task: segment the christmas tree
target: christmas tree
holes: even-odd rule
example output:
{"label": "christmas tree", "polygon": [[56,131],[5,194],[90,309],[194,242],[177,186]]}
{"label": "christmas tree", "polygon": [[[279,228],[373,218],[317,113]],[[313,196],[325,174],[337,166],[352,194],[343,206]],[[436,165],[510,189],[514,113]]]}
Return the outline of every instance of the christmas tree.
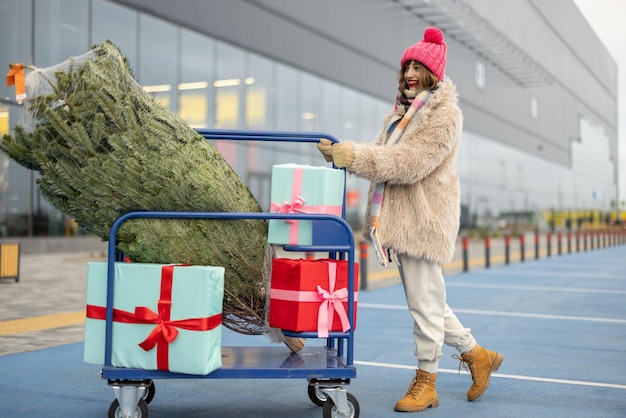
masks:
{"label": "christmas tree", "polygon": [[[110,228],[119,216],[132,210],[231,212],[259,212],[260,206],[250,191],[213,146],[175,114],[149,97],[135,79],[126,59],[114,45],[107,41],[93,48],[88,53],[47,69],[31,68],[26,78],[26,99],[22,119],[11,134],[3,136],[0,148],[18,163],[41,174],[37,185],[49,202],[74,219],[89,232],[107,240]],[[225,266],[224,325],[240,333],[257,334],[265,332],[266,298],[272,249],[267,243],[267,221],[257,220],[198,220],[134,219],[122,224],[117,237],[117,248],[134,261],[150,263],[182,263]]]}

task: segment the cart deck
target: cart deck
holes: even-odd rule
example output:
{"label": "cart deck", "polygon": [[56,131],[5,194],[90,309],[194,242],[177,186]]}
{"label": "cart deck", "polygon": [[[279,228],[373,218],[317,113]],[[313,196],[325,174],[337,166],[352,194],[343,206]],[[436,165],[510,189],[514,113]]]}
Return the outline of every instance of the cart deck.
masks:
{"label": "cart deck", "polygon": [[305,347],[297,353],[291,353],[284,346],[224,346],[222,350],[223,364],[221,368],[207,375],[197,375],[159,371],[149,371],[140,369],[122,368],[110,366],[103,366],[101,373],[103,378],[110,379],[132,379],[136,380],[166,378],[186,379],[191,378],[293,378],[318,379],[347,379],[356,377],[356,368],[352,366],[346,366],[335,350],[324,347]]}

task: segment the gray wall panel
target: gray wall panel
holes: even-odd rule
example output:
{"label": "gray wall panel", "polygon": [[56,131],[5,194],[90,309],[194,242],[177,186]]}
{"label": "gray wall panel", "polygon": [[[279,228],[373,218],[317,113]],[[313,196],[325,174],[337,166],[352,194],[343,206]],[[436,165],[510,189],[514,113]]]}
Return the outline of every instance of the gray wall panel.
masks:
{"label": "gray wall panel", "polygon": [[497,0],[466,0],[477,12],[508,37],[526,53],[548,71],[558,85],[578,100],[594,104],[591,111],[607,125],[615,127],[617,123],[615,108],[617,93],[617,70],[615,62],[589,26],[571,0],[538,1],[534,0],[509,1],[506,8],[496,7],[502,3]]}
{"label": "gray wall panel", "polygon": [[[561,164],[569,164],[571,139],[578,137],[578,117],[583,114],[606,125],[613,150],[617,150],[617,70],[615,64],[571,0],[507,0],[505,8],[500,0],[463,0],[476,12],[513,42],[517,47],[542,66],[556,82],[546,87],[522,88],[488,65],[487,90],[478,90],[474,84],[474,69],[476,54],[447,36],[449,51],[447,74],[456,82],[460,95],[461,105],[465,112],[465,128],[535,153],[538,141],[543,143],[543,155]],[[116,0],[122,3],[166,19],[354,88],[385,100],[392,100],[396,87],[395,78],[399,58],[405,49],[421,38],[424,29],[428,24],[407,12],[396,2],[389,0],[208,0]],[[530,118],[530,96],[537,97],[539,104],[539,119]]]}
{"label": "gray wall panel", "polygon": [[[330,0],[320,0],[313,2],[294,1],[192,0],[119,0],[118,2],[158,16],[247,49],[366,92],[378,97],[387,98],[395,88],[396,62],[404,49],[417,40],[420,35],[415,35],[415,39],[401,44],[393,54],[394,61],[390,62],[384,57],[376,58],[386,41],[379,34],[394,34],[393,30],[374,31],[379,14],[372,14],[372,10],[356,0],[337,2]],[[387,29],[392,28],[394,13],[399,16],[398,8],[391,4],[385,7],[388,24]],[[358,40],[363,34],[368,34],[377,41],[371,45],[367,42]],[[360,10],[360,15],[351,20],[345,17],[352,10]],[[375,9],[381,9],[381,1],[369,1]],[[344,12],[336,9],[339,4],[343,7]],[[353,36],[344,36],[347,31]]]}

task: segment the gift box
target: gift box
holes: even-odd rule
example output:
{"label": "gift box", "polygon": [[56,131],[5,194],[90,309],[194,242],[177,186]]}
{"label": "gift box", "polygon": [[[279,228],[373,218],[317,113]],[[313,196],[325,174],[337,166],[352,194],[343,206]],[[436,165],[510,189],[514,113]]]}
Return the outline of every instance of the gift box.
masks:
{"label": "gift box", "polygon": [[[341,216],[342,212],[345,184],[345,171],[336,169],[293,164],[273,165],[271,180],[271,212],[286,213],[331,214]],[[322,222],[313,229],[313,220],[269,220],[268,242],[272,244],[311,245],[322,245],[324,240],[337,224],[331,221]]]}
{"label": "gift box", "polygon": [[[222,366],[221,340],[224,267],[169,265],[119,262],[115,264],[112,340],[112,365],[118,367],[136,368],[148,370],[164,370],[181,373],[206,375]],[[104,364],[107,287],[107,262],[89,262],[88,266],[86,319],[85,326],[84,362]]]}
{"label": "gift box", "polygon": [[[320,338],[327,338],[329,331],[347,332],[350,328],[347,312],[348,308],[348,261],[344,260],[319,259],[314,260],[275,258],[272,264],[269,316],[269,326],[284,330],[296,332],[317,332]],[[356,326],[356,318],[358,279],[358,263],[354,263],[354,326]]]}

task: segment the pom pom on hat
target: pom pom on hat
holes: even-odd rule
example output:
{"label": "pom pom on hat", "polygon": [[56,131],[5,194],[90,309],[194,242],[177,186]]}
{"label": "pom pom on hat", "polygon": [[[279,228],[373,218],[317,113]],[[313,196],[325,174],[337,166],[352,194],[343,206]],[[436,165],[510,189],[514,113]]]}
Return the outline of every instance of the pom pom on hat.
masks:
{"label": "pom pom on hat", "polygon": [[442,33],[438,28],[430,27],[425,30],[423,39],[407,49],[402,56],[400,64],[402,68],[406,62],[414,60],[421,63],[437,76],[440,81],[443,80],[445,73],[447,46]]}
{"label": "pom pom on hat", "polygon": [[428,42],[432,43],[441,44],[444,42],[443,34],[442,33],[438,28],[430,27],[425,30],[424,35],[424,42]]}

